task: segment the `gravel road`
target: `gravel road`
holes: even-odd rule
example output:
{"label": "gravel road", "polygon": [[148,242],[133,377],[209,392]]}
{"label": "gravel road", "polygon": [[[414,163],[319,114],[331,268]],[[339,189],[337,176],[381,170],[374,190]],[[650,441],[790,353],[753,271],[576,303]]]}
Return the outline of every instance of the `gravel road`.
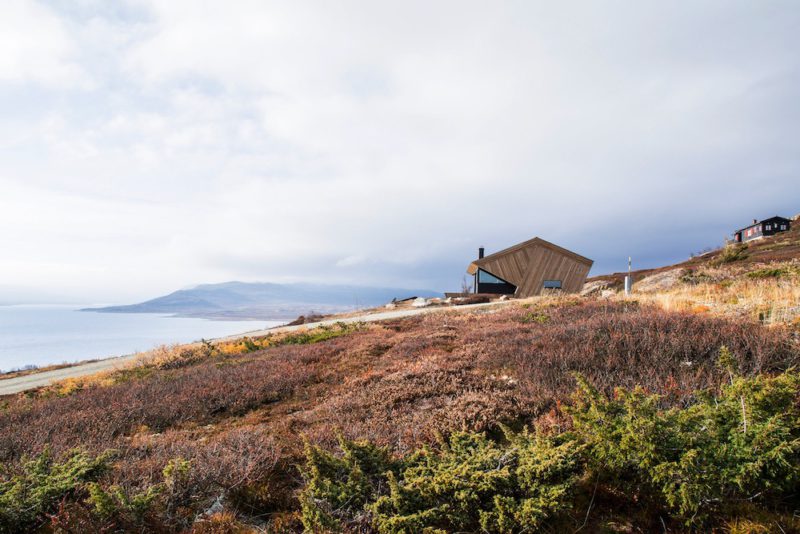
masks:
{"label": "gravel road", "polygon": [[[135,359],[137,355],[128,355],[80,364],[74,366],[39,372],[12,378],[0,379],[0,396],[13,394],[47,385],[64,379],[84,376],[103,371],[111,370],[122,367]],[[456,307],[440,307],[401,309],[346,317],[329,319],[318,322],[295,326],[274,327],[270,329],[256,330],[212,340],[217,342],[237,339],[245,336],[254,337],[277,333],[288,332],[325,325],[330,325],[340,322],[350,323],[357,322],[375,322],[430,313],[467,310],[490,306],[501,306],[511,301],[467,305]]]}

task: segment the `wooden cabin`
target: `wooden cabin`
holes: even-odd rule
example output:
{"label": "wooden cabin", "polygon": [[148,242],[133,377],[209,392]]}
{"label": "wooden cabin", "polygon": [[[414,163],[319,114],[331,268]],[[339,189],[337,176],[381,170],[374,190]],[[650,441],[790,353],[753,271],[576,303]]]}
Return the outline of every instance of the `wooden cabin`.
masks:
{"label": "wooden cabin", "polygon": [[479,248],[479,258],[468,266],[467,273],[474,276],[474,289],[476,293],[506,294],[521,297],[529,297],[552,291],[574,293],[581,290],[594,261],[537,237],[484,257],[483,248]]}
{"label": "wooden cabin", "polygon": [[760,221],[754,219],[752,224],[733,233],[735,242],[741,243],[764,237],[773,235],[777,233],[789,230],[791,222],[789,219],[775,215],[774,217]]}

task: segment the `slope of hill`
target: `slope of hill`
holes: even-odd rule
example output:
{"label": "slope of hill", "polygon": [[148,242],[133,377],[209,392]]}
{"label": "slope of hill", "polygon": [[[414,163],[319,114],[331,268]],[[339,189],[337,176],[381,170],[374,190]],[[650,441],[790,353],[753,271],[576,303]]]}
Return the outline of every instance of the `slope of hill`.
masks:
{"label": "slope of hill", "polygon": [[[800,364],[797,338],[788,327],[767,328],[754,321],[733,321],[700,313],[671,312],[630,301],[569,297],[508,304],[501,308],[437,314],[368,325],[343,325],[283,335],[160,351],[134,366],[97,377],[69,381],[32,394],[7,397],[0,415],[0,458],[20,495],[43,496],[34,501],[0,500],[0,529],[11,524],[32,529],[46,521],[60,531],[302,532],[303,521],[331,521],[322,531],[370,532],[377,528],[377,510],[367,506],[391,489],[382,469],[399,469],[411,451],[424,444],[465,456],[442,473],[436,494],[416,498],[414,506],[436,506],[468,491],[467,479],[445,481],[451,469],[487,481],[506,472],[503,461],[501,425],[519,429],[529,425],[551,433],[571,426],[568,407],[579,372],[603,395],[611,395],[617,386],[639,386],[663,396],[646,410],[693,405],[698,388],[716,392],[731,379],[730,368],[748,378],[777,373]],[[750,493],[721,504],[713,490],[694,519],[667,503],[657,487],[626,479],[629,475],[574,475],[581,464],[563,464],[544,449],[536,449],[548,471],[534,477],[569,477],[569,493],[551,493],[530,512],[545,531],[572,531],[584,524],[589,532],[634,532],[733,529],[740,524],[779,524],[787,533],[800,526],[791,513],[795,501],[755,500],[740,504]],[[491,509],[494,495],[523,495],[504,485],[484,485],[471,505],[443,516],[421,516],[415,524],[448,530],[479,531],[478,511]],[[750,429],[757,433],[767,385],[760,385],[760,408],[748,408]],[[442,435],[469,441],[451,450],[435,445]],[[487,443],[457,433],[462,430],[484,432],[494,441]],[[704,473],[709,456],[692,459],[691,472]],[[359,461],[389,461],[373,473]],[[723,346],[729,347],[728,368],[718,365]],[[368,440],[386,451],[352,443],[347,439]],[[738,396],[726,416],[738,418]],[[313,471],[297,470],[308,462],[321,462]],[[26,465],[25,458],[44,452],[48,455]],[[345,455],[325,456],[341,444]],[[63,489],[41,489],[51,480]],[[636,434],[657,437],[642,426]],[[387,522],[396,513],[382,507]],[[796,465],[794,457],[780,465]]]}
{"label": "slope of hill", "polygon": [[[627,298],[612,289],[585,296],[544,297],[367,324],[344,324],[258,337],[160,349],[127,367],[97,376],[73,379],[36,391],[0,399],[0,531],[121,532],[577,532],[800,532],[800,373],[800,289],[800,229],[778,237],[722,251],[667,268],[639,273],[634,296]],[[598,279],[613,288],[616,274]]]}
{"label": "slope of hill", "polygon": [[[668,310],[679,311],[702,311],[724,316],[756,320],[765,323],[800,323],[800,224],[789,231],[742,245],[730,245],[679,264],[654,269],[634,271],[634,297],[642,301],[653,302]],[[585,294],[619,294],[622,288],[625,272],[589,278],[584,290]]]}
{"label": "slope of hill", "polygon": [[[633,271],[634,280],[639,281],[650,276],[679,269],[693,270],[711,267],[716,267],[734,264],[744,266],[790,261],[800,259],[800,221],[796,221],[790,230],[776,235],[749,242],[739,247],[735,245],[727,247],[721,247],[704,254],[694,256],[688,260],[677,264],[651,269],[645,269]],[[587,280],[587,283],[598,282],[608,282],[611,287],[618,289],[622,287],[624,278],[627,273],[623,272],[594,276]],[[731,252],[740,248],[742,252],[732,257]]]}
{"label": "slope of hill", "polygon": [[291,284],[228,282],[216,284],[205,284],[189,289],[179,290],[167,295],[136,304],[93,308],[83,310],[110,313],[160,313],[219,318],[288,319],[311,310],[328,313],[384,304],[395,298],[401,299],[413,296],[432,297],[440,294],[429,290],[296,283]]}

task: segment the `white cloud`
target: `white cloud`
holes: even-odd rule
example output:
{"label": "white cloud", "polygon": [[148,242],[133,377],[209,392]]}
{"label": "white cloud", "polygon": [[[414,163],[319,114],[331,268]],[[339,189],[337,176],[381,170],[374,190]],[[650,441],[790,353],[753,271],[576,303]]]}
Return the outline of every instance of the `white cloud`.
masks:
{"label": "white cloud", "polygon": [[0,6],[0,75],[0,81],[9,82],[33,82],[59,86],[75,84],[81,81],[82,71],[73,60],[75,51],[74,44],[67,30],[57,16],[33,0],[4,0]]}
{"label": "white cloud", "polygon": [[[208,2],[135,0],[111,4],[87,0],[66,7],[9,0],[0,45],[11,50],[0,59],[0,185],[7,194],[0,246],[15,253],[0,268],[0,275],[25,287],[71,285],[97,288],[97,295],[152,294],[191,283],[239,278],[341,280],[458,287],[463,267],[480,244],[495,249],[537,234],[576,248],[607,270],[614,258],[642,252],[661,262],[718,241],[727,227],[753,211],[790,209],[790,198],[797,198],[798,144],[798,57],[800,8],[780,3],[633,4],[598,3],[576,7],[546,3],[410,2],[395,4],[356,1],[309,4],[249,0]],[[774,185],[742,195],[755,176]],[[19,82],[45,87],[33,94]]]}

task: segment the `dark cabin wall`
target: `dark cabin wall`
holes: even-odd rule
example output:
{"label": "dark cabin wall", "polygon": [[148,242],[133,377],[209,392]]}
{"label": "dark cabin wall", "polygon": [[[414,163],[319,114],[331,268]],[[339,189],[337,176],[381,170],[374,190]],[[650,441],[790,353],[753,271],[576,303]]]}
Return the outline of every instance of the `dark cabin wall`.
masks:
{"label": "dark cabin wall", "polygon": [[[766,236],[776,234],[790,229],[791,221],[787,219],[779,217],[776,217],[762,221],[762,234]],[[785,225],[785,227],[782,231],[781,226]],[[770,228],[766,229],[768,225]]]}
{"label": "dark cabin wall", "polygon": [[[783,231],[789,231],[792,222],[788,219],[781,217],[772,217],[774,218],[766,219],[754,225],[752,225],[740,231],[741,235],[741,242],[747,242],[762,237],[774,235]],[[785,229],[781,231],[781,225],[785,225]],[[751,235],[747,236],[749,231],[752,231]],[[769,231],[766,227],[769,226]]]}

